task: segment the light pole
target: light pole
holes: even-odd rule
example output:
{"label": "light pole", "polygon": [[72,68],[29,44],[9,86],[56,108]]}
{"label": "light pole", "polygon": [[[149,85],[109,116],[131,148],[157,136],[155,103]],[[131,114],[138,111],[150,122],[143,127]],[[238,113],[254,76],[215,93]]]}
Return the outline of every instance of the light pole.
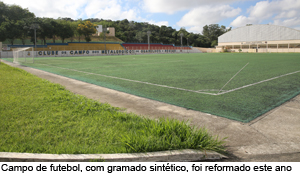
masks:
{"label": "light pole", "polygon": [[34,45],[35,43],[35,49],[36,47],[36,29],[40,28],[39,27],[39,24],[37,22],[33,22],[33,24],[31,24],[31,29],[34,29],[34,36],[35,40]]}
{"label": "light pole", "polygon": [[181,53],[182,51],[182,37],[185,35],[182,33],[180,33],[181,39]]}
{"label": "light pole", "polygon": [[[188,39],[189,39],[187,36],[187,46],[189,47]],[[187,47],[187,51],[189,54],[189,49]]]}
{"label": "light pole", "polygon": [[106,34],[107,30],[106,25],[103,29],[103,35],[104,39],[105,51],[105,55],[106,53]]}
{"label": "light pole", "polygon": [[190,38],[187,38],[187,46],[189,46],[188,39]]}
{"label": "light pole", "polygon": [[151,31],[147,31],[148,41],[148,51],[150,51],[150,37]]}

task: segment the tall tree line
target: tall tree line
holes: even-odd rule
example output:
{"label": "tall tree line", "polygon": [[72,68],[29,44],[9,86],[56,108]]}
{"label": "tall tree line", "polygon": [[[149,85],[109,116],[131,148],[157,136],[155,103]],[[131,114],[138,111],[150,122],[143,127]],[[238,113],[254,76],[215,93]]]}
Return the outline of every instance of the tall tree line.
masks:
{"label": "tall tree line", "polygon": [[[37,17],[27,9],[24,9],[17,5],[7,5],[0,1],[0,41],[5,41],[6,40],[13,45],[15,40],[18,39],[22,40],[22,43],[25,44],[25,39],[30,38],[34,44],[34,35],[33,24],[38,24],[39,28],[37,30],[37,36],[45,45],[49,37],[54,44],[58,36],[64,44],[64,40],[71,37],[71,40],[78,37],[80,42],[80,36],[84,35],[87,42],[91,40],[88,34],[95,32],[95,25],[101,25],[104,27],[114,27],[116,32],[116,37],[125,42],[138,43],[147,43],[147,31],[151,31],[150,43],[157,43],[181,45],[181,38],[180,34],[183,33],[183,45],[202,47],[212,47],[218,44],[217,41],[217,37],[232,29],[228,29],[224,26],[220,26],[217,24],[205,25],[201,34],[188,32],[184,27],[177,31],[171,27],[154,25],[146,22],[142,22],[128,21],[127,19],[115,21],[94,18],[83,20],[82,19],[76,20],[69,18],[60,18],[56,19],[50,18],[41,18]],[[86,34],[87,29],[81,26],[85,24],[90,27],[91,27],[90,32]]]}

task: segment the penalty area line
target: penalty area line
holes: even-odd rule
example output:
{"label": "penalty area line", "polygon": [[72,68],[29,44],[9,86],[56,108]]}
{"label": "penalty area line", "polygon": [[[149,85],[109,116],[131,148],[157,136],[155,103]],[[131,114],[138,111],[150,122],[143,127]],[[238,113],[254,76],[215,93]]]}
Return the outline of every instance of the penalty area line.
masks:
{"label": "penalty area line", "polygon": [[176,89],[178,90],[192,92],[201,94],[205,94],[209,95],[216,96],[232,92],[245,88],[259,84],[276,79],[286,76],[298,73],[300,72],[300,70],[298,71],[293,72],[278,76],[268,79],[264,80],[254,83],[243,86],[229,90],[221,90],[224,92],[216,93],[203,92],[206,91],[218,91],[215,89],[207,90],[201,91],[203,90],[197,90],[197,91],[181,88],[164,85],[156,84],[153,83],[140,81],[117,77],[107,75],[92,73],[78,70],[67,68],[59,67],[51,65],[44,64],[40,64],[43,65],[53,67],[61,69],[66,69],[66,70],[78,72],[91,75],[95,75],[104,77],[116,79],[133,82],[138,83],[161,87],[172,89]]}
{"label": "penalty area line", "polygon": [[262,83],[277,79],[282,77],[294,74],[299,73],[300,71],[297,71],[289,73],[282,75],[278,76],[268,79],[264,80],[254,83],[250,84],[240,87],[234,89],[228,90],[224,92],[219,93],[216,95],[220,95],[228,93],[241,89],[256,85]]}
{"label": "penalty area line", "polygon": [[43,65],[53,67],[61,69],[66,69],[66,70],[78,72],[91,75],[95,75],[104,77],[116,79],[121,80],[133,82],[145,84],[155,86],[167,88],[180,90],[185,91],[197,93],[211,95],[220,95],[218,94],[211,93],[205,92],[197,91],[181,88],[175,87],[164,85],[156,84],[148,82],[138,81],[139,80],[134,80],[123,78],[106,75],[93,73],[78,70],[67,68],[59,67],[51,65],[44,64],[40,64]]}

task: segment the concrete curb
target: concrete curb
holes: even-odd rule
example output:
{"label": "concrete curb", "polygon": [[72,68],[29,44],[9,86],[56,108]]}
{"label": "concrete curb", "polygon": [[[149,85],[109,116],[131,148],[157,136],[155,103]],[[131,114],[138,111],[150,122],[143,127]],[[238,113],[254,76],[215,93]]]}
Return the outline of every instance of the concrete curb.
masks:
{"label": "concrete curb", "polygon": [[217,160],[225,158],[229,158],[225,156],[216,152],[210,151],[204,151],[189,149],[183,150],[177,150],[156,152],[142,153],[130,153],[108,154],[48,154],[26,153],[2,152],[0,152],[0,162],[86,162],[94,161],[117,162],[187,162],[198,161]]}

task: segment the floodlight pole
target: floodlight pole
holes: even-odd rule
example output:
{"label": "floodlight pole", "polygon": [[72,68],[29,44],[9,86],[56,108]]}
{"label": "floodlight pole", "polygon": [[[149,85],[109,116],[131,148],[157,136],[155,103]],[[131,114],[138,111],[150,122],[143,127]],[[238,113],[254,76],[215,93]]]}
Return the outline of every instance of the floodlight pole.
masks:
{"label": "floodlight pole", "polygon": [[[187,46],[189,47],[188,39],[189,39],[187,36]],[[187,51],[189,54],[189,49],[187,47]]]}
{"label": "floodlight pole", "polygon": [[184,34],[182,33],[180,34],[181,38],[181,53],[182,51],[182,38]]}
{"label": "floodlight pole", "polygon": [[104,39],[105,51],[105,55],[106,53],[106,34],[107,30],[106,25],[103,29]]}
{"label": "floodlight pole", "polygon": [[148,50],[150,53],[150,37],[151,31],[147,31],[148,41]]}
{"label": "floodlight pole", "polygon": [[34,29],[34,33],[35,43],[34,42],[35,45],[35,49],[36,47],[36,29],[40,28],[39,27],[39,25],[35,22],[31,25],[31,29]]}
{"label": "floodlight pole", "polygon": [[34,28],[34,32],[35,42],[35,50],[36,48],[36,44],[37,46],[36,41],[36,28]]}
{"label": "floodlight pole", "polygon": [[189,46],[189,44],[188,39],[190,38],[187,38],[187,46]]}

